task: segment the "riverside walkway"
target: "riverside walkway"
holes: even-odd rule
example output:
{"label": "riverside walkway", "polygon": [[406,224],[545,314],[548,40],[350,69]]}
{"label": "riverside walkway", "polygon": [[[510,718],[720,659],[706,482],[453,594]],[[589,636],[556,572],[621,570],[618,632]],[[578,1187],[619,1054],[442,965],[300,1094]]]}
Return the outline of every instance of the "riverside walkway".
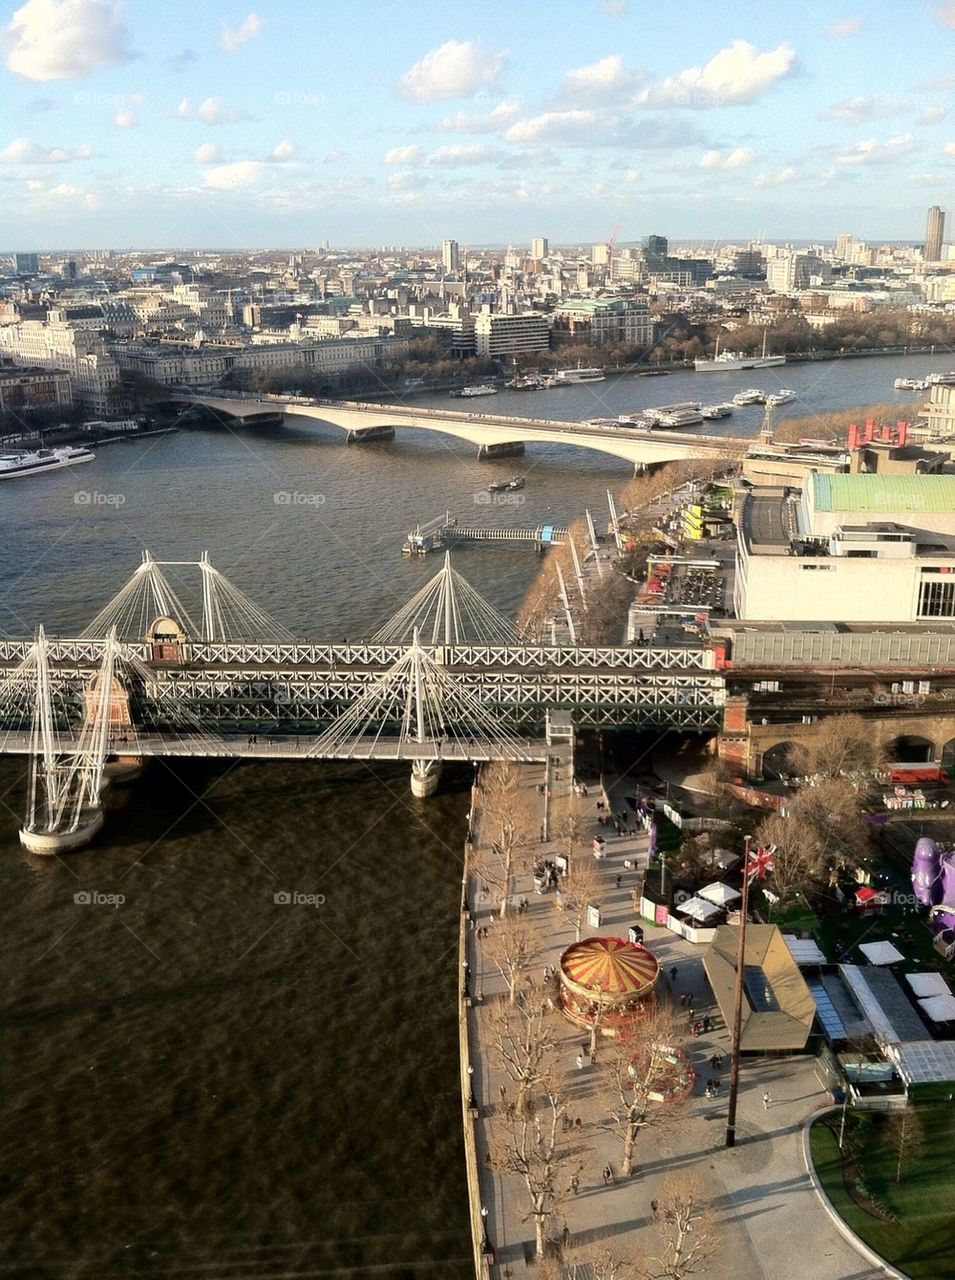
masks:
{"label": "riverside walkway", "polygon": [[[811,1185],[803,1158],[803,1123],[827,1102],[809,1056],[743,1061],[736,1149],[724,1148],[726,1116],[725,1075],[722,1096],[710,1102],[702,1094],[713,1053],[730,1054],[729,1034],[720,1019],[703,974],[701,948],[643,921],[646,943],[657,956],[666,975],[676,965],[677,977],[669,998],[690,992],[697,1016],[708,1013],[713,1020],[711,1033],[688,1039],[685,1047],[699,1074],[695,1095],[673,1129],[640,1134],[635,1147],[635,1174],[605,1187],[601,1170],[619,1168],[619,1137],[600,1128],[607,1119],[610,1098],[601,1094],[598,1066],[577,1068],[576,1057],[587,1034],[560,1018],[558,1058],[571,1117],[582,1119],[571,1159],[564,1167],[554,1234],[569,1231],[564,1260],[586,1264],[599,1248],[642,1264],[659,1250],[650,1201],[663,1198],[662,1179],[676,1170],[689,1170],[702,1178],[722,1235],[722,1246],[706,1272],[710,1280],[775,1280],[792,1275],[804,1280],[872,1280],[880,1274],[837,1230]],[[494,1263],[483,1263],[485,1277],[521,1277],[533,1252],[533,1221],[526,1219],[527,1194],[519,1178],[491,1170],[486,1163],[491,1130],[503,1104],[500,1088],[508,1080],[498,1067],[490,1041],[495,1007],[507,998],[505,985],[488,953],[498,923],[491,903],[473,878],[469,885],[474,917],[466,940],[474,1002],[466,1012],[473,1075],[470,1079],[479,1109],[474,1123],[480,1201],[487,1210],[486,1231],[495,1251]],[[551,896],[534,894],[529,866],[545,851],[559,853],[559,845],[539,841],[543,803],[536,790],[548,769],[552,806],[570,802],[594,825],[583,832],[580,857],[586,856],[593,833],[607,836],[607,858],[599,863],[604,882],[602,926],[589,933],[622,936],[637,919],[631,894],[638,893],[647,859],[647,836],[614,838],[596,824],[596,786],[582,799],[572,797],[573,764],[569,747],[554,746],[548,753],[561,764],[520,766],[522,828],[535,838],[521,851],[526,864],[515,877],[511,900],[528,899],[527,916],[541,949],[534,966],[557,966],[560,954],[574,939],[573,929],[554,908]],[[478,793],[472,828],[477,847],[489,836]],[[579,1194],[571,1194],[568,1178],[581,1165]],[[634,788],[622,779],[610,799]],[[760,1101],[767,1090],[774,1100],[767,1112]]]}

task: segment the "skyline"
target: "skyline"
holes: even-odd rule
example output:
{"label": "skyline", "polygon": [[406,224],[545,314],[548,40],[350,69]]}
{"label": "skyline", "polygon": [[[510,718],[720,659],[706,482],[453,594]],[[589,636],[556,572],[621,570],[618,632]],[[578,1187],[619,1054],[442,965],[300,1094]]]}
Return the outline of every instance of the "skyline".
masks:
{"label": "skyline", "polygon": [[[518,12],[496,2],[450,17],[445,7],[380,2],[356,9],[337,0],[303,14],[285,0],[256,8],[229,2],[196,9],[176,0],[163,7],[161,30],[151,6],[110,0],[29,0],[3,14],[6,133],[0,136],[0,184],[9,244],[17,249],[296,248],[329,240],[333,246],[515,244],[543,234],[555,245],[607,240],[618,220],[621,244],[658,232],[677,240],[831,240],[842,230],[868,240],[920,242],[929,205],[955,205],[954,2],[922,6],[906,21],[902,59],[898,18],[879,4],[848,5],[844,12],[813,0],[791,16],[744,0],[724,6],[718,18],[694,0],[682,7],[678,26],[618,0],[579,6],[527,3]],[[186,30],[188,43],[165,34]]]}

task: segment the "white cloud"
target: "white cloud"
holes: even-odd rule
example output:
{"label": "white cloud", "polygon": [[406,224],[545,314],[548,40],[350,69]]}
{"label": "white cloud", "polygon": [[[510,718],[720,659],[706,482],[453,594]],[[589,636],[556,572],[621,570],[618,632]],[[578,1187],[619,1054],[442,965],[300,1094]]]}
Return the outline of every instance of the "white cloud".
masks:
{"label": "white cloud", "polygon": [[223,97],[210,97],[194,106],[189,98],[182,98],[177,107],[177,116],[181,119],[195,119],[210,125],[215,125],[236,123],[242,118],[242,114],[237,108],[226,106]]}
{"label": "white cloud", "polygon": [[520,107],[515,103],[503,101],[486,114],[472,114],[461,112],[440,121],[438,130],[444,132],[479,134],[499,132],[511,122],[518,113]]}
{"label": "white cloud", "polygon": [[506,50],[490,51],[477,41],[462,42],[451,40],[430,51],[398,80],[398,92],[412,101],[424,103],[441,100],[468,97],[496,80],[510,56]]}
{"label": "white cloud", "polygon": [[427,156],[426,164],[430,166],[450,166],[489,163],[500,159],[502,152],[485,144],[457,144],[439,148]]}
{"label": "white cloud", "polygon": [[92,147],[86,144],[74,149],[63,147],[44,148],[29,138],[22,137],[14,140],[0,151],[0,164],[45,164],[62,163],[90,158],[93,153]]}
{"label": "white cloud", "polygon": [[218,144],[212,143],[205,143],[197,147],[192,157],[193,162],[199,164],[213,164],[219,161],[221,154]]}
{"label": "white cloud", "polygon": [[948,0],[948,2],[938,6],[936,10],[936,14],[940,22],[945,26],[951,28],[955,28],[955,0]]}
{"label": "white cloud", "polygon": [[106,0],[28,0],[13,14],[6,31],[6,64],[10,71],[28,80],[43,81],[82,78],[102,67],[128,61],[132,56],[128,48],[123,4]]}
{"label": "white cloud", "polygon": [[613,17],[623,16],[627,10],[627,0],[602,0],[601,7],[605,13]]}
{"label": "white cloud", "polygon": [[844,166],[855,166],[867,164],[882,164],[889,163],[910,153],[916,149],[917,145],[911,134],[904,134],[880,142],[871,138],[853,145],[849,150],[839,153],[836,157],[837,163]]}
{"label": "white cloud", "polygon": [[729,170],[744,167],[754,162],[756,158],[756,152],[749,148],[740,147],[729,151],[713,150],[706,152],[700,161],[700,166],[704,168]]}
{"label": "white cloud", "polygon": [[947,108],[940,106],[934,106],[926,109],[921,113],[917,119],[917,123],[925,125],[929,125],[937,123],[944,119],[947,115]]}
{"label": "white cloud", "polygon": [[219,41],[219,48],[225,52],[231,52],[243,44],[254,38],[260,31],[262,27],[262,19],[254,12],[250,12],[236,29],[223,25]]}
{"label": "white cloud", "polygon": [[599,130],[602,125],[617,123],[613,118],[608,119],[604,114],[596,111],[579,109],[546,113],[518,121],[506,130],[504,136],[507,141],[517,143],[552,143],[558,145],[577,145],[600,142]]}
{"label": "white cloud", "polygon": [[798,171],[789,165],[778,171],[759,175],[755,181],[754,186],[758,188],[770,188],[784,185],[796,179]]}
{"label": "white cloud", "polygon": [[792,46],[782,44],[772,51],[762,52],[746,41],[736,40],[728,47],[720,51],[702,67],[691,67],[640,93],[637,100],[641,105],[689,107],[702,109],[743,104],[754,101],[776,83],[792,74],[795,70],[796,56]]}
{"label": "white cloud", "polygon": [[643,80],[636,72],[625,67],[620,54],[612,54],[592,64],[567,71],[557,93],[556,105],[569,107],[608,106],[619,105],[632,98]]}
{"label": "white cloud", "polygon": [[824,34],[827,39],[842,39],[852,37],[860,33],[864,25],[863,18],[856,17],[838,21],[825,28]]}
{"label": "white cloud", "polygon": [[345,149],[339,148],[335,148],[324,155],[324,162],[330,164],[339,162],[347,157],[349,153]]}
{"label": "white cloud", "polygon": [[269,176],[269,166],[261,161],[246,160],[220,165],[207,171],[204,177],[204,185],[215,190],[236,191],[257,187]]}
{"label": "white cloud", "polygon": [[389,165],[402,165],[415,162],[421,158],[422,150],[418,144],[405,145],[407,146],[393,148],[385,154],[384,162]]}
{"label": "white cloud", "polygon": [[126,129],[134,128],[139,124],[139,120],[135,113],[127,109],[121,109],[113,116],[113,123],[117,128]]}
{"label": "white cloud", "polygon": [[948,143],[944,148],[944,154],[950,157],[955,158],[955,141]]}
{"label": "white cloud", "polygon": [[292,159],[298,154],[298,145],[293,141],[285,139],[278,143],[271,153],[271,160],[279,162],[284,162]]}
{"label": "white cloud", "polygon": [[850,124],[859,123],[901,114],[906,110],[906,103],[879,95],[859,96],[834,103],[822,114],[821,118]]}

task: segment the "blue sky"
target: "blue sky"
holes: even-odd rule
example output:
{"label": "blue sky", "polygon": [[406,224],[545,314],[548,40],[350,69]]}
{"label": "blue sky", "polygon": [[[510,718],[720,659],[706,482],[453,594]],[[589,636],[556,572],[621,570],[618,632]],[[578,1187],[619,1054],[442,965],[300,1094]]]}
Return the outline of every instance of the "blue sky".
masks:
{"label": "blue sky", "polygon": [[253,7],[243,0],[29,0],[2,5],[3,102],[0,169],[4,248],[261,247],[398,244],[429,247],[449,236],[470,244],[520,242],[545,234],[554,244],[604,241],[619,220],[621,242],[656,231],[676,239],[829,238],[844,230],[873,242],[920,238],[928,205],[955,206],[955,0],[801,1],[797,4],[644,0],[263,0]]}

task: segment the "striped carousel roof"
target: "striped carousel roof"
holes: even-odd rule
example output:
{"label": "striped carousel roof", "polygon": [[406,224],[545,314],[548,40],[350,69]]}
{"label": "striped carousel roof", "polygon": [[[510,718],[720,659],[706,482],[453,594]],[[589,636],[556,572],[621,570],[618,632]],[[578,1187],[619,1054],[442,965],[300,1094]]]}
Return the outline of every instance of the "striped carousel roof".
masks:
{"label": "striped carousel roof", "polygon": [[657,977],[659,966],[657,959],[646,947],[615,937],[592,937],[572,944],[561,956],[561,973],[568,985],[593,992],[599,991],[605,997],[623,997],[641,995],[652,987]]}

